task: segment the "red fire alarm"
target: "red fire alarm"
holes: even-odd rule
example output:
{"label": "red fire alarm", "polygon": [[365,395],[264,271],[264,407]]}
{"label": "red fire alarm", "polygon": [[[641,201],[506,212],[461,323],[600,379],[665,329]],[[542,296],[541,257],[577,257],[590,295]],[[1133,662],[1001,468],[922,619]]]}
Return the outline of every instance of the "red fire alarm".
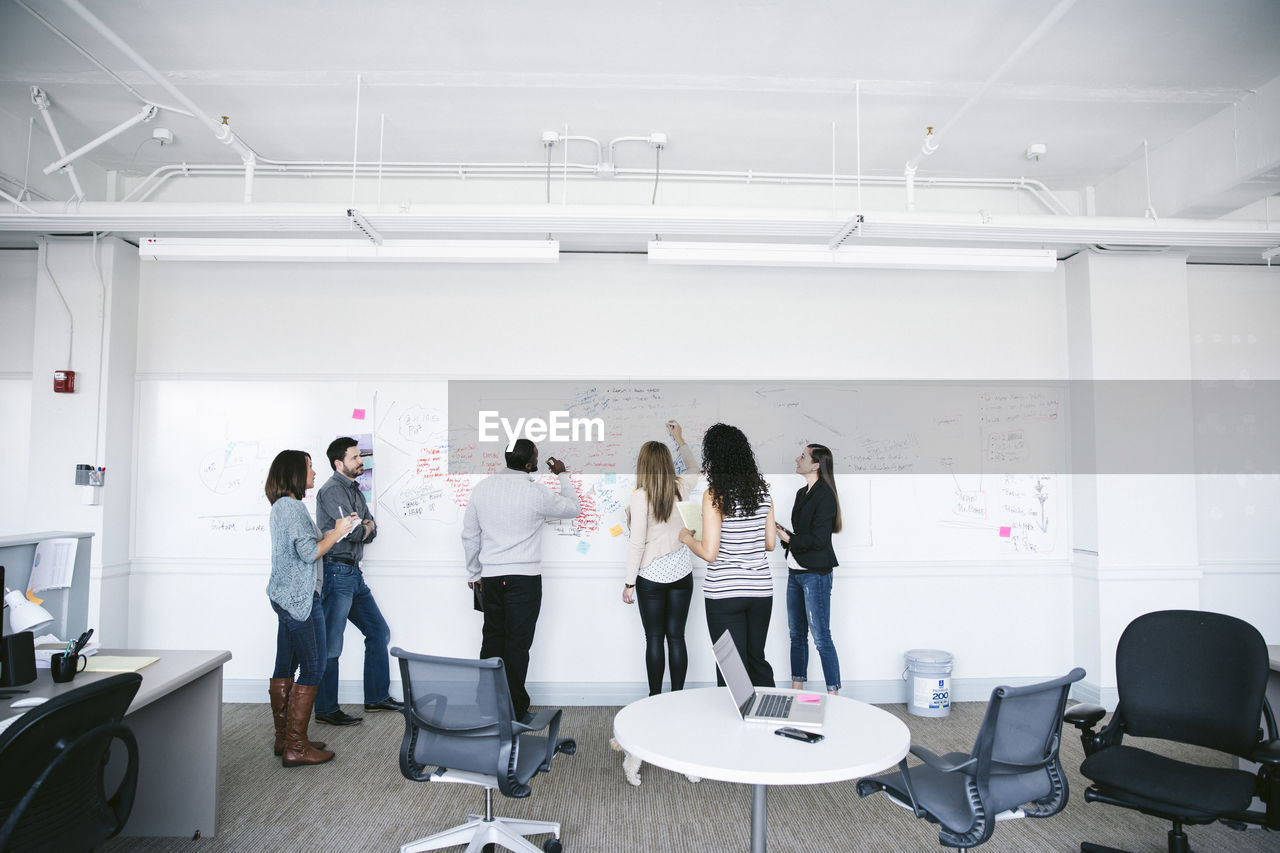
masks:
{"label": "red fire alarm", "polygon": [[75,390],[75,372],[70,370],[61,370],[55,371],[54,378],[54,393],[73,393]]}

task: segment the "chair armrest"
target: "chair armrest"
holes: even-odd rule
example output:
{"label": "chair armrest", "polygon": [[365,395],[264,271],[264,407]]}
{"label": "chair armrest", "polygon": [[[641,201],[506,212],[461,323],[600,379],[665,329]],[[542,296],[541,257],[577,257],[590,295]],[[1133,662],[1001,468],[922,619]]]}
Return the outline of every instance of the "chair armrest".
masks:
{"label": "chair armrest", "polygon": [[[941,772],[961,772],[971,776],[973,771],[976,767],[977,759],[970,755],[961,755],[953,753],[946,756],[939,756],[924,747],[914,745],[910,746],[910,753],[920,759],[927,765]],[[965,759],[962,761],[955,761],[956,756]]]}
{"label": "chair armrest", "polygon": [[1255,748],[1247,757],[1250,761],[1260,764],[1266,764],[1275,767],[1280,767],[1280,740],[1272,740]]}
{"label": "chair armrest", "polygon": [[1097,705],[1081,703],[1067,709],[1063,716],[1064,722],[1071,724],[1081,731],[1091,730],[1106,714],[1105,708]]}
{"label": "chair armrest", "polygon": [[540,731],[545,728],[558,718],[562,712],[558,709],[544,709],[537,712],[528,723],[513,722],[512,727],[515,734]]}
{"label": "chair armrest", "polygon": [[557,750],[558,734],[562,713],[562,709],[544,709],[537,712],[533,718],[527,723],[513,723],[513,732],[516,737],[524,733],[540,731],[548,728],[546,756],[540,764],[540,772],[549,772],[553,758]]}

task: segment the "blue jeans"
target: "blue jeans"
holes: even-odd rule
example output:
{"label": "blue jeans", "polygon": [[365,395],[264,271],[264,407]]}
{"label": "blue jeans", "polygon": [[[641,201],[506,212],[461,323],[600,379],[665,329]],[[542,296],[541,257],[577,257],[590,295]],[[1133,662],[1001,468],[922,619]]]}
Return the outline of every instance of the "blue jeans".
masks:
{"label": "blue jeans", "polygon": [[328,713],[338,709],[338,669],[346,624],[349,619],[365,636],[363,684],[365,704],[374,704],[389,698],[390,670],[388,652],[390,637],[389,629],[358,567],[325,559],[323,564],[324,576],[321,599],[327,633],[326,638],[327,660],[315,703],[315,713]]}
{"label": "blue jeans", "polygon": [[842,686],[837,654],[830,634],[830,601],[834,572],[821,573],[788,571],[787,595],[792,681],[806,682],[809,652],[808,635],[812,633],[819,656],[828,690],[837,690]]}
{"label": "blue jeans", "polygon": [[301,668],[296,684],[310,686],[319,685],[325,664],[325,644],[326,636],[324,615],[319,597],[313,595],[311,612],[307,620],[298,621],[273,601],[269,601],[278,618],[277,649],[273,678],[293,678],[296,669]]}

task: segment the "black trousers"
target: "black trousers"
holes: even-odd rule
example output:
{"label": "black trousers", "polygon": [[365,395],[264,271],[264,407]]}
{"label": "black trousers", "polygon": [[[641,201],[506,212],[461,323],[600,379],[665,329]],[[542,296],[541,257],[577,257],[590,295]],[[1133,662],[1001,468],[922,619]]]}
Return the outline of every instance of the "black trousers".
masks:
{"label": "black trousers", "polygon": [[653,582],[639,576],[636,580],[636,600],[646,639],[646,666],[650,696],[661,692],[666,659],[669,655],[672,691],[683,690],[688,666],[687,646],[684,634],[693,591],[692,573],[683,578],[669,583]]}
{"label": "black trousers", "polygon": [[525,688],[529,662],[529,652],[533,641],[542,598],[542,576],[507,575],[483,578],[481,584],[484,612],[480,658],[500,657],[504,662],[505,673],[516,720],[520,720],[529,710],[530,698]]}
{"label": "black trousers", "polygon": [[[739,597],[724,599],[705,599],[706,620],[713,644],[727,629],[744,664],[753,685],[760,687],[775,687],[774,674],[771,666],[765,658],[765,644],[772,611],[772,596],[766,597]],[[717,666],[717,684],[724,686],[723,677]]]}

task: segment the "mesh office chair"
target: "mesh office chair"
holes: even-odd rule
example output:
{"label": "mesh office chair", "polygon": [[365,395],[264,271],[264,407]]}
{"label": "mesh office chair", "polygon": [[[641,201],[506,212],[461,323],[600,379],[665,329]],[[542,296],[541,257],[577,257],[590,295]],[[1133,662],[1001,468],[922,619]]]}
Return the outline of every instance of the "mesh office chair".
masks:
{"label": "mesh office chair", "polygon": [[[0,851],[84,851],[117,834],[127,821],[133,805],[138,769],[137,745],[132,732],[121,722],[143,679],[138,673],[121,673],[56,696],[26,713],[0,734]],[[112,741],[122,742],[128,755],[123,778],[111,796],[106,796],[104,775]]]}
{"label": "mesh office chair", "polygon": [[[539,772],[550,771],[555,753],[573,754],[577,746],[572,739],[558,739],[561,710],[540,710],[528,724],[515,721],[502,660],[498,658],[480,660],[447,658],[413,654],[396,647],[390,653],[399,659],[405,702],[405,732],[400,752],[401,774],[414,781],[455,782],[485,787],[484,815],[469,815],[468,823],[401,846],[401,853],[412,853],[468,844],[468,850],[491,849],[494,844],[519,853],[538,853],[538,849],[522,836],[552,833],[542,848],[549,853],[560,853],[560,823],[500,818],[493,815],[493,789],[508,797],[522,798],[530,795],[529,780]],[[547,729],[546,736],[529,734]]]}
{"label": "mesh office chair", "polygon": [[[1236,825],[1255,824],[1280,830],[1280,749],[1274,717],[1264,695],[1270,660],[1263,638],[1251,625],[1233,617],[1209,612],[1176,610],[1147,613],[1127,625],[1116,650],[1118,705],[1109,725],[1095,733],[1092,729],[1106,713],[1099,705],[1076,705],[1067,712],[1066,719],[1080,730],[1086,756],[1080,771],[1093,782],[1084,793],[1085,802],[1101,802],[1135,810],[1173,822],[1167,839],[1170,853],[1188,853],[1190,846],[1183,824],[1206,824],[1222,818]],[[1158,755],[1152,751],[1122,743],[1125,734],[1200,746],[1260,763],[1257,772],[1195,764]],[[1266,811],[1249,811],[1254,795],[1266,802]],[[1107,851],[1113,849],[1084,842],[1081,851]],[[1265,718],[1268,735],[1264,740],[1259,722]]]}
{"label": "mesh office chair", "polygon": [[993,692],[971,753],[950,753],[940,756],[913,744],[909,751],[925,763],[909,768],[904,757],[897,772],[858,781],[857,790],[862,797],[881,791],[922,818],[939,825],[939,844],[966,850],[990,839],[996,820],[1019,817],[1048,818],[1066,807],[1069,789],[1058,758],[1063,711],[1071,685],[1085,676],[1085,671],[1077,667],[1065,676],[1038,684],[1018,687],[998,686]]}

